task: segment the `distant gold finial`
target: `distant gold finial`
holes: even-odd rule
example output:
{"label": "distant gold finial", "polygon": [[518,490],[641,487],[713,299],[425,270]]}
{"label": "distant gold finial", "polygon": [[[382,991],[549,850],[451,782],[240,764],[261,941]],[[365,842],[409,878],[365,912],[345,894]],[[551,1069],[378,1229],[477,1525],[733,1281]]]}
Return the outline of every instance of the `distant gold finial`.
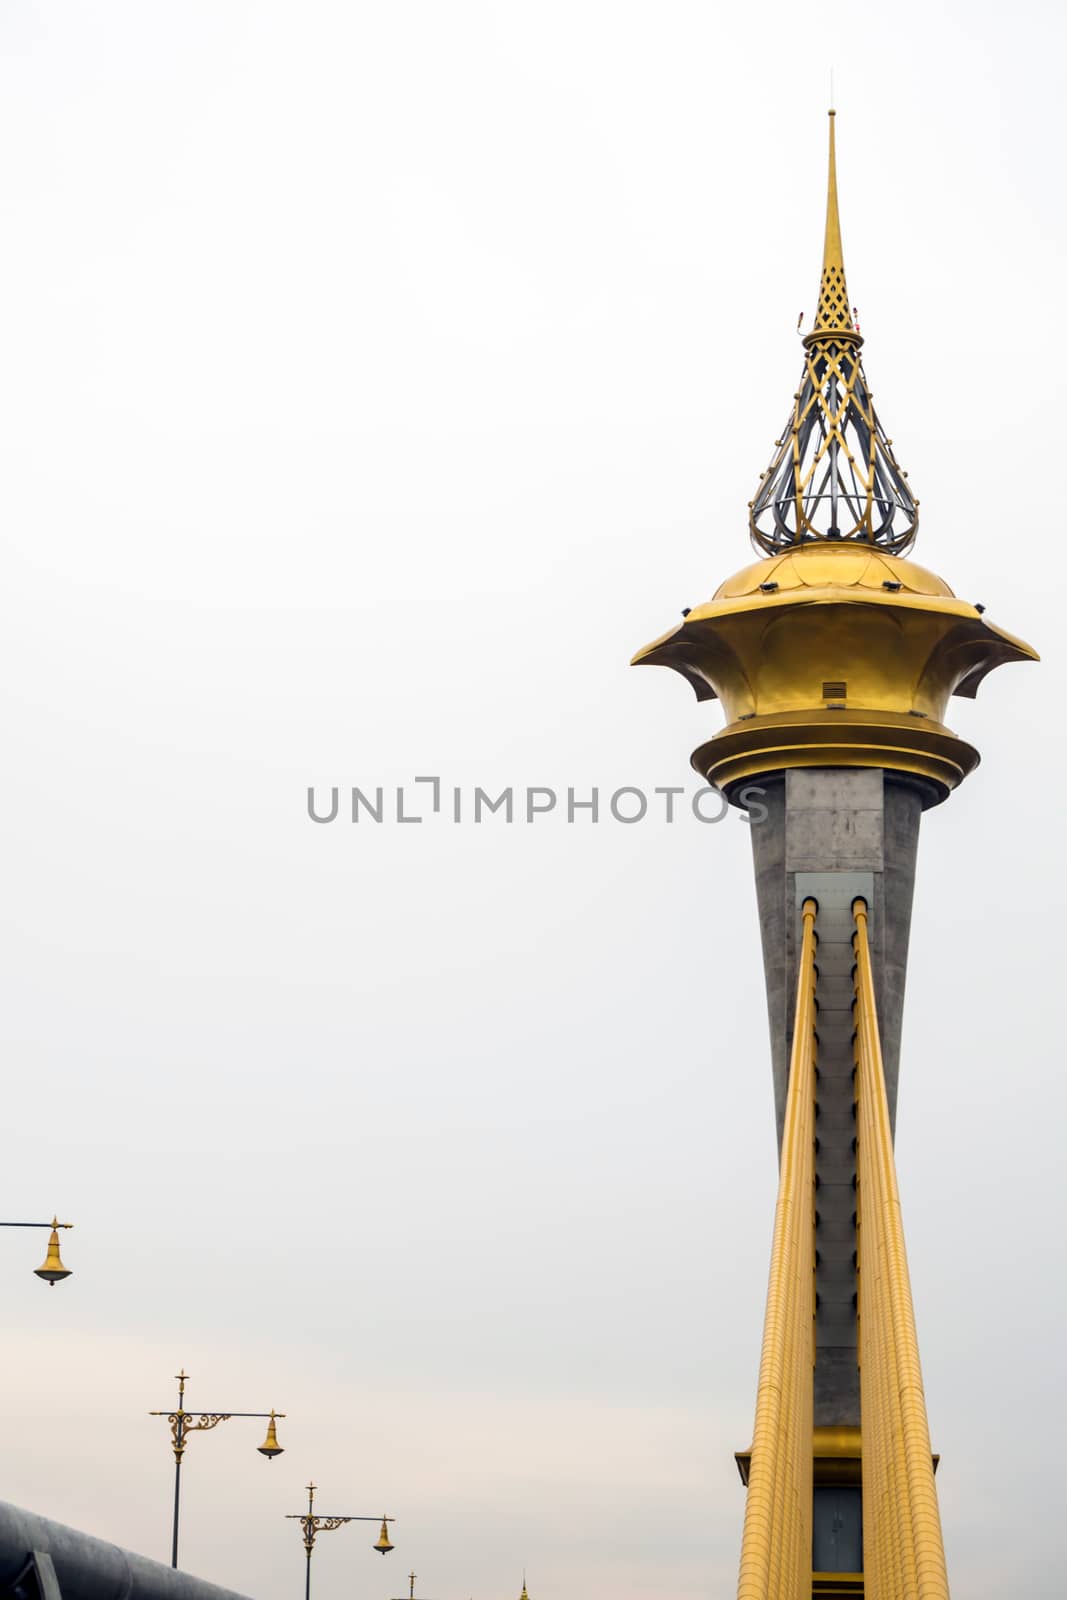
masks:
{"label": "distant gold finial", "polygon": [[829,109],[829,164],[824,255],[819,297],[813,333],[831,333],[854,332],[846,286],[837,192],[835,129],[836,110]]}

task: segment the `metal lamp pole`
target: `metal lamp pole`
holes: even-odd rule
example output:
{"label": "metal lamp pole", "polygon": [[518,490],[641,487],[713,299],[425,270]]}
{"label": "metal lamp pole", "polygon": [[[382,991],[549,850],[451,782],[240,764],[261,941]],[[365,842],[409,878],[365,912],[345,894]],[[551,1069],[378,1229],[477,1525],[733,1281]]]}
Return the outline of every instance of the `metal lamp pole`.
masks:
{"label": "metal lamp pole", "polygon": [[[333,1531],[345,1524],[356,1521],[379,1522],[378,1516],[324,1516],[314,1513],[314,1497],[316,1485],[310,1482],[307,1486],[308,1496],[307,1513],[287,1514],[287,1520],[298,1520],[301,1524],[306,1560],[305,1600],[310,1600],[311,1586],[311,1560],[317,1535],[321,1532]],[[383,1515],[380,1520],[381,1524],[379,1538],[373,1548],[384,1555],[394,1548],[389,1538],[387,1525],[395,1519]]]}
{"label": "metal lamp pole", "polygon": [[0,1222],[0,1227],[50,1228],[51,1232],[45,1260],[39,1268],[35,1269],[35,1274],[52,1287],[57,1283],[72,1275],[71,1270],[65,1267],[60,1257],[58,1230],[73,1228],[72,1224],[62,1223],[54,1216],[51,1222]]}
{"label": "metal lamp pole", "polygon": [[[171,1564],[174,1569],[178,1567],[178,1552],[182,1458],[186,1447],[187,1437],[191,1432],[212,1429],[220,1423],[234,1418],[268,1418],[268,1426],[264,1443],[256,1449],[270,1461],[284,1452],[277,1440],[275,1418],[287,1415],[272,1410],[268,1413],[227,1413],[207,1411],[197,1414],[184,1410],[185,1386],[189,1375],[182,1370],[176,1377],[179,1384],[178,1406],[172,1412],[152,1411],[149,1415],[166,1417],[171,1426],[172,1443],[175,1459],[175,1481]],[[192,1421],[193,1415],[198,1415],[198,1420]]]}

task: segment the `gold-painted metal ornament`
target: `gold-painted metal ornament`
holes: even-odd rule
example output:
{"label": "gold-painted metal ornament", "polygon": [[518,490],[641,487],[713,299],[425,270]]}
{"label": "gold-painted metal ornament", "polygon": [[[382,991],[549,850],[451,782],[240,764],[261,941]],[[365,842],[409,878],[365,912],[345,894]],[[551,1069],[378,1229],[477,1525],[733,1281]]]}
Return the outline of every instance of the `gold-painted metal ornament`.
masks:
{"label": "gold-painted metal ornament", "polygon": [[54,1215],[45,1259],[41,1266],[35,1270],[35,1275],[53,1287],[73,1274],[63,1263],[60,1254],[58,1228],[63,1227],[70,1228],[71,1224],[60,1224]]}

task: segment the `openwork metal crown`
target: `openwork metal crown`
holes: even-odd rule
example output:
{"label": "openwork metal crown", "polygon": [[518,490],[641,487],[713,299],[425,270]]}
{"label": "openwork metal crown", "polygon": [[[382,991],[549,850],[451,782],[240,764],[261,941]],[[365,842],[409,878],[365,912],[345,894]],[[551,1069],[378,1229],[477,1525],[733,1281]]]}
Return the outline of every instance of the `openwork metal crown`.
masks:
{"label": "openwork metal crown", "polygon": [[859,353],[863,341],[855,325],[845,277],[837,198],[834,115],[831,111],[826,242],[815,327],[805,338],[805,366],[793,408],[750,509],[750,534],[756,546],[767,555],[816,540],[862,541],[899,555],[912,546],[918,527],[918,507],[874,409]]}

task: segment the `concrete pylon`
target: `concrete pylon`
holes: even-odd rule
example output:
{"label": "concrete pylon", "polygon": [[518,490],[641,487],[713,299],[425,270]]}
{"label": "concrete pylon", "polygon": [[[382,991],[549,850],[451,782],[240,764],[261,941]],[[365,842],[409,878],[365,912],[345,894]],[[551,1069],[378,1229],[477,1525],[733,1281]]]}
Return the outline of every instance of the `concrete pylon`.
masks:
{"label": "concrete pylon", "polygon": [[780,1166],[753,1445],[736,1457],[749,1494],[742,1545],[739,1600],[805,1600],[814,1595],[913,1594],[947,1600],[948,1590],[893,1150],[906,970],[921,813],[944,800],[978,766],[978,752],[945,722],[952,696],[974,697],[983,678],[1000,664],[1037,659],[1031,647],[989,622],[983,607],[960,600],[940,577],[905,558],[916,538],[919,506],[873,407],[860,353],[863,342],[845,291],[832,114],[826,240],[816,325],[803,339],[803,370],[790,413],[749,509],[749,535],[763,558],[725,580],[712,597],[633,659],[678,671],[702,701],[720,700],[726,724],[691,757],[700,776],[749,813],[765,970]]}

